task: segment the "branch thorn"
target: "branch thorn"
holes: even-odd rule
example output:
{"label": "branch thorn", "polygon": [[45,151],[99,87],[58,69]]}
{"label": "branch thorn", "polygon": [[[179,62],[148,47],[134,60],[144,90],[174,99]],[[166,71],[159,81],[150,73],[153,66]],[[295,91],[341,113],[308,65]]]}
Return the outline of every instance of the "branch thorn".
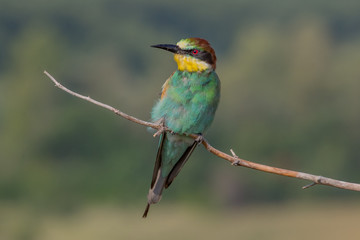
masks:
{"label": "branch thorn", "polygon": [[238,156],[237,156],[233,150],[234,149],[230,149],[231,154],[232,154],[235,159],[231,164],[231,165],[235,166],[239,166],[240,165],[240,161]]}

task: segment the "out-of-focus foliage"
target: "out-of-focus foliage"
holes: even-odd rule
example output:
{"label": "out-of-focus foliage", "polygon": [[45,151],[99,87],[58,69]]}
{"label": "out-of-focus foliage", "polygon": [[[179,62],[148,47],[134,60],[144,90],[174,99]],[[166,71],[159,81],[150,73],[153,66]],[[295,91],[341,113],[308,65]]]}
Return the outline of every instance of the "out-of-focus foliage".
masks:
{"label": "out-of-focus foliage", "polygon": [[[26,202],[54,207],[67,207],[86,202],[115,201],[125,203],[141,203],[145,201],[156,153],[157,142],[145,128],[119,118],[100,108],[70,96],[59,90],[44,76],[43,70],[47,70],[66,86],[146,120],[164,81],[176,67],[170,54],[148,47],[158,43],[174,43],[185,37],[196,36],[208,39],[216,50],[218,58],[217,72],[222,82],[222,97],[215,121],[207,135],[209,141],[224,152],[233,148],[239,156],[252,161],[356,182],[360,182],[359,172],[360,166],[360,25],[360,1],[317,0],[309,1],[271,1],[257,0],[229,1],[195,1],[185,0],[180,4],[163,0],[147,1],[143,0],[135,1],[96,0],[84,1],[57,0],[49,1],[23,1],[1,0],[0,7],[0,201]],[[165,194],[168,202],[172,199],[216,205],[236,205],[251,201],[274,201],[310,197],[351,197],[352,192],[320,187],[305,191],[298,190],[305,182],[233,167],[199,148],[171,187]]]}

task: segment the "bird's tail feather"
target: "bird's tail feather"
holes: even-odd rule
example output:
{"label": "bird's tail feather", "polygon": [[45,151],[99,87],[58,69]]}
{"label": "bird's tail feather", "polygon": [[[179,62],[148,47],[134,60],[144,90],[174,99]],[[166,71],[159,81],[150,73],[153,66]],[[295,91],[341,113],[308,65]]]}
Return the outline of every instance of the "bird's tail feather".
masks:
{"label": "bird's tail feather", "polygon": [[147,198],[148,198],[148,202],[145,210],[143,216],[143,218],[146,218],[151,204],[154,204],[160,201],[161,199],[162,192],[165,186],[166,181],[167,177],[165,177],[161,176],[161,170],[159,170],[158,173],[156,180],[153,186],[149,191]]}
{"label": "bird's tail feather", "polygon": [[150,205],[148,202],[147,205],[142,217],[145,218],[146,218],[150,207]]}

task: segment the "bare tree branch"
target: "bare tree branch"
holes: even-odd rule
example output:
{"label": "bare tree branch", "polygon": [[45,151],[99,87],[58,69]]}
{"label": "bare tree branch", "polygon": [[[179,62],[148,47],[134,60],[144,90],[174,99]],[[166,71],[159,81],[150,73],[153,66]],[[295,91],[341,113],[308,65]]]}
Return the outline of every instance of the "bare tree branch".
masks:
{"label": "bare tree branch", "polygon": [[[261,171],[289,177],[307,180],[313,182],[303,187],[305,189],[317,185],[326,185],[339,188],[356,191],[360,191],[360,184],[347,182],[329,178],[296,171],[279,168],[274,167],[256,163],[245,160],[238,157],[232,149],[230,149],[232,156],[218,150],[210,145],[208,141],[204,138],[202,138],[202,143],[205,148],[210,152],[217,156],[230,162],[232,165],[245,167]],[[158,130],[154,137],[158,135],[161,131],[172,131],[161,123],[162,122],[155,123],[144,121],[124,113],[117,109],[111,106],[102,103],[93,99],[88,96],[87,97],[70,90],[65,87],[58,82],[48,72],[44,71],[44,72],[55,84],[55,86],[68,93],[74,96],[82,99],[109,110],[122,117],[126,119],[141,125],[150,127]],[[197,139],[200,137],[196,134],[187,134],[187,136]]]}

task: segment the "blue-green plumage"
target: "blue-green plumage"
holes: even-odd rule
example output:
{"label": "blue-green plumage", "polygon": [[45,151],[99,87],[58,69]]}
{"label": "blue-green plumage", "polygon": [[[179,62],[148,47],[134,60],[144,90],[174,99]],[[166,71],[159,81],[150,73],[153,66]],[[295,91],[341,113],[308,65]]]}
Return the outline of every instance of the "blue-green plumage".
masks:
{"label": "blue-green plumage", "polygon": [[[176,133],[181,134],[187,133],[202,134],[209,126],[213,120],[216,109],[219,101],[220,93],[220,82],[217,75],[214,71],[192,72],[187,72],[178,70],[170,77],[167,83],[167,90],[161,99],[157,102],[152,111],[152,120],[157,121],[163,118],[166,126]],[[162,175],[166,176],[185,151],[194,141],[192,138],[175,135],[171,136],[168,135],[165,141],[162,156],[162,166],[163,168]]]}
{"label": "blue-green plumage", "polygon": [[220,82],[215,71],[211,70],[200,72],[192,72],[180,71],[178,70],[171,76],[167,82],[167,88],[166,92],[161,99],[157,102],[152,111],[152,120],[156,121],[164,117],[166,125],[176,133],[203,133],[213,120],[216,109],[219,101],[220,93]]}
{"label": "blue-green plumage", "polygon": [[[155,122],[160,120],[176,134],[168,133],[164,132],[161,136],[151,185],[148,196],[148,204],[143,216],[146,217],[150,204],[156,203],[160,200],[163,189],[168,187],[177,175],[195,148],[197,144],[194,139],[180,134],[203,134],[213,121],[220,97],[220,82],[215,70],[216,57],[214,52],[206,40],[195,38],[181,40],[177,45],[156,45],[155,47],[161,48],[175,53],[175,59],[178,64],[178,69],[164,84],[161,97],[152,109],[151,119]],[[197,53],[202,53],[201,57],[198,57]],[[207,54],[210,54],[211,60]]]}

